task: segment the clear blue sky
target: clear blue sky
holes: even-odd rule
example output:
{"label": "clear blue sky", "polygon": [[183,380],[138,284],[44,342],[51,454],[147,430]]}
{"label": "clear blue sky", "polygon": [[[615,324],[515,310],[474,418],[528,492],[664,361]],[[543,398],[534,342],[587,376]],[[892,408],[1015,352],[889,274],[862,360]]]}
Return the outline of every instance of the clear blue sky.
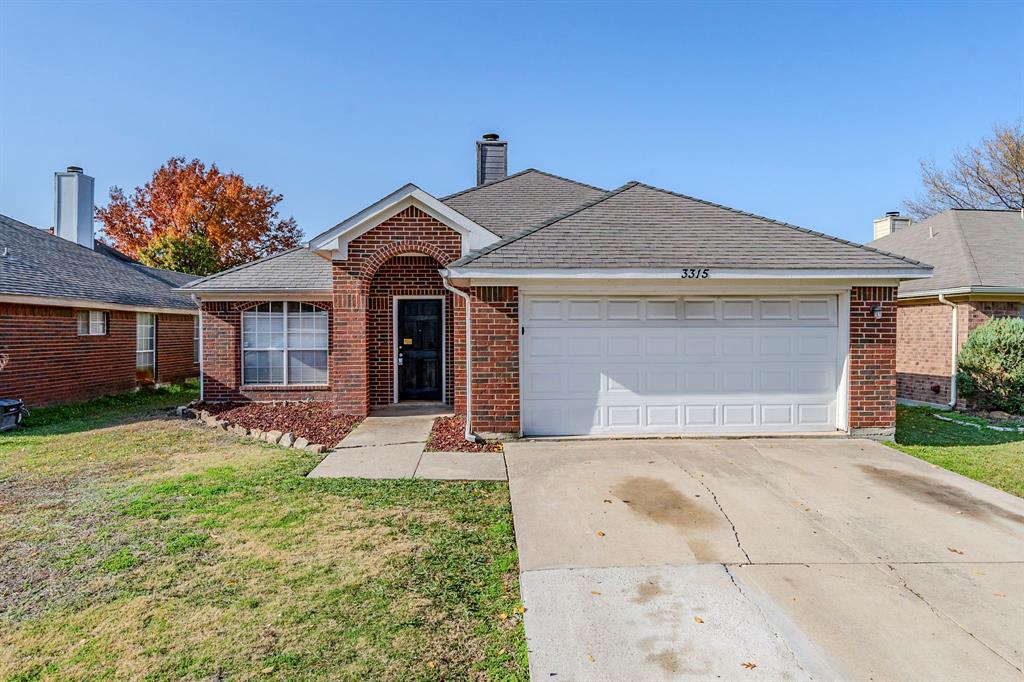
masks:
{"label": "clear blue sky", "polygon": [[1024,51],[1019,43],[1024,3],[793,4],[477,3],[356,4],[3,2],[0,9],[0,212],[42,227],[52,224],[52,172],[74,163],[97,179],[97,203],[104,204],[111,184],[133,189],[171,155],[195,156],[283,192],[282,213],[296,218],[307,235],[316,234],[410,180],[439,197],[474,182],[474,139],[495,130],[510,141],[510,171],[532,166],[613,189],[631,178],[858,241],[868,240],[871,220],[919,190],[918,159],[947,159],[951,152],[1024,115]]}

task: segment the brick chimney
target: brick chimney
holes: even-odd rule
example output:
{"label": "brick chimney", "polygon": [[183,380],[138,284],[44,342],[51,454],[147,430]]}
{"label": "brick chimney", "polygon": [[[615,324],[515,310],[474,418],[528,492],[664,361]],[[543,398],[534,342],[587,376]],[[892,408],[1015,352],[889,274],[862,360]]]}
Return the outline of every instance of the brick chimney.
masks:
{"label": "brick chimney", "polygon": [[94,178],[84,174],[82,168],[77,166],[68,166],[65,172],[55,172],[54,232],[57,236],[92,249],[94,248],[93,216],[94,212]]}
{"label": "brick chimney", "polygon": [[507,177],[507,141],[500,140],[498,133],[488,133],[483,135],[481,140],[477,141],[477,187]]}
{"label": "brick chimney", "polygon": [[896,231],[910,226],[913,220],[908,216],[901,216],[899,211],[891,211],[886,213],[884,217],[873,220],[874,234],[873,239],[878,239],[890,235]]}

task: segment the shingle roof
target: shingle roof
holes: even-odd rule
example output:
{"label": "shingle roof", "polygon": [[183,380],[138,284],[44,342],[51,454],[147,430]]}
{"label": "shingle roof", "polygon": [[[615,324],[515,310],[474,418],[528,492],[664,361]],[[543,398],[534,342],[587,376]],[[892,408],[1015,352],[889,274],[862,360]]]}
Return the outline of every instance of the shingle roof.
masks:
{"label": "shingle roof", "polygon": [[332,267],[330,261],[322,257],[305,247],[297,247],[266,258],[229,269],[182,287],[186,291],[193,288],[212,291],[221,290],[229,291],[240,290],[281,290],[288,289],[311,290],[332,290]]}
{"label": "shingle roof", "polygon": [[816,232],[632,181],[575,210],[461,258],[452,267],[472,264],[473,268],[675,268],[682,267],[831,269],[838,268],[928,268],[920,263]]}
{"label": "shingle roof", "polygon": [[444,203],[500,237],[506,237],[592,201],[605,194],[606,190],[533,169],[528,169],[502,179],[479,187],[474,187],[439,199]]}
{"label": "shingle roof", "polygon": [[0,294],[76,299],[153,308],[174,308],[192,311],[196,308],[188,296],[173,292],[173,288],[197,279],[191,275],[146,267],[99,243],[94,250],[66,240],[9,217],[0,215],[0,251],[7,250],[7,256],[0,256]]}
{"label": "shingle roof", "polygon": [[901,296],[928,291],[940,291],[970,287],[1024,287],[1024,221],[1019,211],[951,209],[871,242],[871,246],[929,262],[935,267],[934,276],[927,280],[912,280],[901,283],[899,292]]}

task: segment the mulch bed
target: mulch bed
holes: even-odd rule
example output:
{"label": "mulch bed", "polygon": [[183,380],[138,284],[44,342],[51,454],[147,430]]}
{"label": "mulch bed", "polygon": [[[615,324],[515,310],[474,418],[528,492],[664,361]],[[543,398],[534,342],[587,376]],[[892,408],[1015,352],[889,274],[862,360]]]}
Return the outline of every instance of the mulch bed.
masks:
{"label": "mulch bed", "polygon": [[502,452],[502,443],[490,443],[484,444],[468,442],[464,436],[466,423],[464,417],[460,416],[438,417],[434,422],[425,450],[429,452]]}
{"label": "mulch bed", "polygon": [[274,430],[304,438],[310,442],[333,447],[339,442],[362,420],[358,417],[336,412],[331,402],[303,401],[284,403],[201,403],[196,406],[196,410],[205,410],[233,425],[265,431]]}

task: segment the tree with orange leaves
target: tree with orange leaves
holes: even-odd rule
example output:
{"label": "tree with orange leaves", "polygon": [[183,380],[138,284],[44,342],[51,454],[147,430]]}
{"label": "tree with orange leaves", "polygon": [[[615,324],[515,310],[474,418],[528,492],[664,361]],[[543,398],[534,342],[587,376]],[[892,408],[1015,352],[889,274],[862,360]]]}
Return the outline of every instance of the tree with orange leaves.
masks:
{"label": "tree with orange leaves", "polygon": [[241,175],[232,172],[224,173],[214,164],[209,167],[196,158],[186,162],[185,157],[173,157],[158,169],[144,186],[137,187],[129,197],[120,187],[111,187],[108,206],[96,209],[96,218],[103,223],[102,237],[120,251],[149,265],[199,275],[206,275],[299,245],[301,233],[293,217],[281,219],[275,207],[284,198],[264,185],[248,185]]}

